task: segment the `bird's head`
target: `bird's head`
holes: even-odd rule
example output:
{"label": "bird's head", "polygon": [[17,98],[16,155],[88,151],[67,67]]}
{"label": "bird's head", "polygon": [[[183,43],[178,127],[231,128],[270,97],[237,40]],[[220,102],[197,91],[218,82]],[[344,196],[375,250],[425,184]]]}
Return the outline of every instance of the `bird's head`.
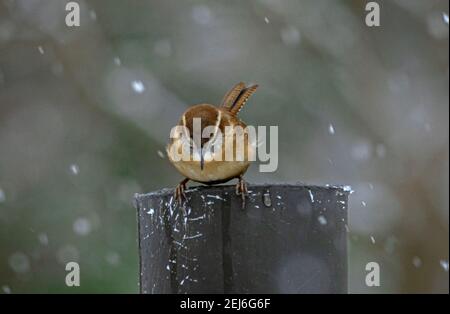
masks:
{"label": "bird's head", "polygon": [[197,155],[196,159],[199,159],[201,168],[203,171],[205,159],[206,147],[211,147],[207,144],[215,140],[219,130],[222,118],[222,114],[218,108],[212,105],[206,104],[200,104],[191,107],[184,113],[179,124],[184,127],[187,133],[185,137],[189,138],[194,156]]}

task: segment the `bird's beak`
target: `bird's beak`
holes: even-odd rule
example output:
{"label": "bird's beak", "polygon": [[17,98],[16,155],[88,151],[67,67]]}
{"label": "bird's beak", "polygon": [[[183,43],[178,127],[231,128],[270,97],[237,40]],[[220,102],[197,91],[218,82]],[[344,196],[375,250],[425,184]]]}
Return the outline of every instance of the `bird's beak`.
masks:
{"label": "bird's beak", "polygon": [[200,167],[202,171],[204,168],[204,158],[203,151],[201,148],[200,153]]}

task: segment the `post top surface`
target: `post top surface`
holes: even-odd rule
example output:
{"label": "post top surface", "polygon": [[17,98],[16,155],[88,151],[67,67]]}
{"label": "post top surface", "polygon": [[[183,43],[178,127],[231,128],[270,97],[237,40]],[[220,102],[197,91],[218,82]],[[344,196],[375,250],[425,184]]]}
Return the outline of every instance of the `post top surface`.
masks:
{"label": "post top surface", "polygon": [[[353,191],[351,186],[345,185],[327,185],[323,186],[319,185],[310,185],[302,183],[275,183],[253,184],[248,183],[248,187],[251,191],[252,188],[259,189],[279,188],[292,189],[305,189],[314,190],[331,191],[338,192],[344,194],[351,194]],[[194,192],[203,192],[212,193],[222,191],[234,191],[236,185],[215,185],[211,186],[203,185],[198,185],[186,189],[185,192],[187,194]],[[134,200],[138,200],[147,197],[161,197],[173,195],[174,188],[164,188],[162,189],[143,194],[136,193],[134,196]]]}

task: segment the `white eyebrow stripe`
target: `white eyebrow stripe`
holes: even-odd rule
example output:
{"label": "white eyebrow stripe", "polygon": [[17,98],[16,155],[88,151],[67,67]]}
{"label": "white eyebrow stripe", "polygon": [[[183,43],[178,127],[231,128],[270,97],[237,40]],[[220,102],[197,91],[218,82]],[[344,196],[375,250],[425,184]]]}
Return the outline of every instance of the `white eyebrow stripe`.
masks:
{"label": "white eyebrow stripe", "polygon": [[217,110],[218,113],[216,121],[214,128],[214,131],[212,135],[209,140],[205,143],[204,149],[207,150],[209,150],[212,145],[214,144],[217,139],[217,135],[220,130],[219,126],[221,122],[222,118],[222,112],[219,110]]}
{"label": "white eyebrow stripe", "polygon": [[214,132],[212,136],[208,142],[212,142],[216,137],[219,130],[219,126],[222,118],[222,112],[219,110],[217,110],[218,113],[215,126]]}
{"label": "white eyebrow stripe", "polygon": [[185,139],[191,146],[195,146],[195,144],[191,139],[189,129],[188,130],[185,114],[183,114],[182,117],[183,131]]}
{"label": "white eyebrow stripe", "polygon": [[215,127],[215,131],[214,136],[215,136],[219,127],[222,117],[222,112],[220,110],[216,110],[218,111],[218,114]]}

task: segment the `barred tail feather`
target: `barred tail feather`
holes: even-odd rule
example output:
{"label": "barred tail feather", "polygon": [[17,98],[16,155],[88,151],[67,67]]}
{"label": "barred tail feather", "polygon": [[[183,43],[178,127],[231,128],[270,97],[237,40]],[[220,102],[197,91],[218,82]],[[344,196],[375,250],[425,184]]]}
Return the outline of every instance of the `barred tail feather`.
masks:
{"label": "barred tail feather", "polygon": [[233,105],[234,104],[241,93],[245,88],[245,84],[243,82],[239,82],[231,89],[228,92],[224,97],[222,101],[221,106],[224,107],[229,110]]}
{"label": "barred tail feather", "polygon": [[232,114],[237,115],[242,108],[246,103],[251,96],[252,95],[253,95],[258,87],[258,85],[253,85],[251,86],[246,88],[242,90],[237,98],[237,99],[229,109],[229,110]]}

